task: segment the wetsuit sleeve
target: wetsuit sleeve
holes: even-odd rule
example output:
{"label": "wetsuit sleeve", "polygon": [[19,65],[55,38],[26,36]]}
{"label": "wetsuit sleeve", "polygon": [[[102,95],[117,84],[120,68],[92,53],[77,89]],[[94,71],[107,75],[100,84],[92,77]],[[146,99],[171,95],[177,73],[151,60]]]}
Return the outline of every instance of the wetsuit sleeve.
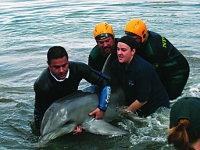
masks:
{"label": "wetsuit sleeve", "polygon": [[36,82],[34,85],[35,97],[35,102],[34,115],[35,127],[38,129],[40,129],[41,123],[43,118],[44,112],[43,110],[46,110],[43,108],[44,106],[42,102],[44,100],[42,100],[43,98],[41,97],[42,93],[41,95],[39,91],[38,90]]}
{"label": "wetsuit sleeve", "polygon": [[109,86],[107,86],[103,88],[100,95],[100,99],[99,103],[98,108],[105,112],[107,109],[110,97],[111,93],[111,87]]}
{"label": "wetsuit sleeve", "polygon": [[108,104],[109,102],[111,91],[111,85],[110,87],[108,79],[105,78],[96,74],[93,72],[91,72],[90,77],[90,81],[91,79],[93,83],[97,85],[98,85],[98,88],[99,86],[101,92],[100,97],[98,108],[99,108],[103,111],[105,112],[107,109]]}
{"label": "wetsuit sleeve", "polygon": [[102,75],[104,74],[99,75],[93,72],[91,68],[85,64],[82,64],[80,68],[82,71],[83,76],[84,74],[84,79],[86,80],[92,84],[97,85],[99,87],[100,91],[101,95],[100,93],[100,98],[98,107],[103,111],[106,111],[107,107],[110,97],[111,89],[109,81],[109,79],[107,79]]}
{"label": "wetsuit sleeve", "polygon": [[52,102],[52,101],[54,94],[50,94],[52,93],[47,91],[49,91],[50,84],[51,85],[47,79],[48,78],[47,74],[47,70],[44,70],[44,71],[40,76],[35,82],[34,85],[35,97],[35,101],[34,116],[35,124],[37,128],[40,128],[41,123],[43,118],[43,116],[45,112]]}

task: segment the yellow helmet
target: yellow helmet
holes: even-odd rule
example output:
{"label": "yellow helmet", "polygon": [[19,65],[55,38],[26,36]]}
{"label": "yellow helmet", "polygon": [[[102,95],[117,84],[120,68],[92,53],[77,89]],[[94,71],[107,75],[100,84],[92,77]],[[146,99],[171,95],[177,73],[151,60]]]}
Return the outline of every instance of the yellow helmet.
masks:
{"label": "yellow helmet", "polygon": [[126,25],[124,30],[127,35],[132,35],[130,34],[137,35],[140,37],[141,37],[142,44],[144,42],[148,35],[147,36],[148,32],[145,24],[142,20],[138,19],[133,19],[129,21]]}
{"label": "yellow helmet", "polygon": [[109,36],[113,36],[114,38],[114,33],[111,25],[106,22],[102,22],[98,24],[97,24],[94,29],[94,38],[97,40],[103,39],[109,37]]}

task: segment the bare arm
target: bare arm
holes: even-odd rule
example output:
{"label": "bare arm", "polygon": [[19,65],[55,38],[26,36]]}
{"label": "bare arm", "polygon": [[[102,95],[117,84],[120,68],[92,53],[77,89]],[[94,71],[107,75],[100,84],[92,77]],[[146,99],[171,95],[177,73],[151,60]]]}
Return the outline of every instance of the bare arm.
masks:
{"label": "bare arm", "polygon": [[136,100],[126,109],[129,111],[134,112],[141,107],[147,103],[147,101],[143,102],[138,102],[140,101]]}

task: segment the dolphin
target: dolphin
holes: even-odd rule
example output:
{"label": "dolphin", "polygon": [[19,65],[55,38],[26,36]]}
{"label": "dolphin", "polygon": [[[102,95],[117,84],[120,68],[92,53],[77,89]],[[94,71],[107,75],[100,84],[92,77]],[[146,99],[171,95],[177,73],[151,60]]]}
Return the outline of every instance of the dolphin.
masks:
{"label": "dolphin", "polygon": [[42,147],[51,140],[64,135],[70,133],[75,129],[77,125],[81,125],[84,130],[94,134],[106,135],[111,136],[118,136],[127,134],[127,132],[108,123],[113,120],[118,116],[117,107],[124,104],[125,94],[118,82],[116,77],[112,74],[111,69],[111,65],[112,61],[111,54],[110,54],[106,61],[102,71],[106,75],[111,77],[111,84],[112,88],[111,91],[111,95],[107,110],[104,114],[103,119],[99,120],[94,119],[94,116],[87,115],[96,108],[99,102],[99,93],[98,87],[94,86],[89,86],[82,90],[80,90],[58,100],[51,104],[51,105],[46,111],[43,118],[40,131],[41,135],[37,144],[37,147]]}

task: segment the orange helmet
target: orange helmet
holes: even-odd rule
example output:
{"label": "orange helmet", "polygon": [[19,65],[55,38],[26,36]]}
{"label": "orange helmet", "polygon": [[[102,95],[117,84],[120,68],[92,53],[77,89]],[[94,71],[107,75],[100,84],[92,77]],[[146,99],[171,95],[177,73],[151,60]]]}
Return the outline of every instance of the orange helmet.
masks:
{"label": "orange helmet", "polygon": [[138,19],[133,19],[129,21],[126,25],[124,30],[127,35],[130,34],[136,35],[140,37],[141,37],[142,44],[144,42],[147,37],[148,32],[145,24],[142,20]]}
{"label": "orange helmet", "polygon": [[111,25],[106,22],[102,22],[98,24],[97,24],[94,29],[94,38],[97,40],[103,39],[109,37],[109,36],[113,36],[114,38],[114,33]]}

